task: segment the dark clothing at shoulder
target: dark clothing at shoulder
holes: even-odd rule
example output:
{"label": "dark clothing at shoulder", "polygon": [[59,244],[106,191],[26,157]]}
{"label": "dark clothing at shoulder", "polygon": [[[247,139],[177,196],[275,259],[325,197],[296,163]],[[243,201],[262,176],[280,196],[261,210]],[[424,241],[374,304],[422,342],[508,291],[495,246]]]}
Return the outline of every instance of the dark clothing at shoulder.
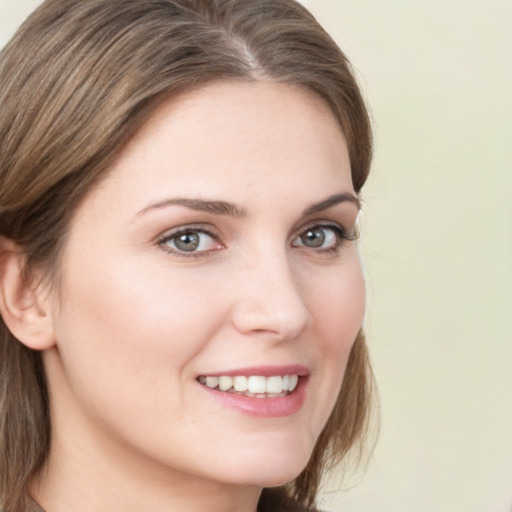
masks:
{"label": "dark clothing at shoulder", "polygon": [[270,488],[265,488],[262,494],[258,504],[257,512],[321,512],[314,508],[308,508],[300,504],[295,500],[287,496],[287,495],[283,490],[278,488],[274,489]]}
{"label": "dark clothing at shoulder", "polygon": [[29,498],[28,497],[26,509],[26,512],[45,512],[36,502]]}
{"label": "dark clothing at shoulder", "polygon": [[[319,512],[317,509],[307,508],[287,496],[285,492],[279,489],[265,489],[259,501],[257,511],[260,512]],[[26,512],[44,512],[44,510],[36,503],[32,500],[29,500]]]}

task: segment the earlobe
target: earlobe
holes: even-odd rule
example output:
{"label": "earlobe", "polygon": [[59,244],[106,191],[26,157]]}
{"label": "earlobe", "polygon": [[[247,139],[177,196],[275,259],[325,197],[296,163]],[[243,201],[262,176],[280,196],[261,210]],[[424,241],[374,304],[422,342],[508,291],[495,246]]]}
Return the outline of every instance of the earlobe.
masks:
{"label": "earlobe", "polygon": [[6,326],[17,339],[28,347],[35,350],[46,350],[54,345],[53,325],[51,312],[49,308],[49,300],[42,292],[41,287],[35,279],[28,278],[24,272],[25,258],[19,247],[10,241],[0,237],[0,313]]}

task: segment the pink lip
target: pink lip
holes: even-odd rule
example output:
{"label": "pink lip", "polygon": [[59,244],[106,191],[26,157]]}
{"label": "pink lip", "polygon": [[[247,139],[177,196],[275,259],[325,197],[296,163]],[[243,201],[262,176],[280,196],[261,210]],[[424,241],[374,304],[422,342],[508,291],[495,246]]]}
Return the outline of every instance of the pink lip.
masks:
{"label": "pink lip", "polygon": [[208,373],[207,376],[217,376],[258,375],[267,377],[271,376],[296,374],[300,376],[296,389],[288,395],[280,397],[264,398],[250,397],[243,395],[219,391],[198,383],[201,389],[224,406],[248,415],[264,418],[277,418],[291,415],[299,411],[303,405],[306,399],[309,380],[309,372],[306,367],[299,365],[292,365],[290,366],[281,366],[277,367],[273,366],[243,368],[219,373]]}
{"label": "pink lip", "polygon": [[297,375],[303,377],[309,375],[309,371],[308,368],[302,365],[296,365],[274,366],[269,365],[267,366],[258,366],[234,369],[201,374],[207,376],[250,376],[254,375],[268,377],[272,376]]}

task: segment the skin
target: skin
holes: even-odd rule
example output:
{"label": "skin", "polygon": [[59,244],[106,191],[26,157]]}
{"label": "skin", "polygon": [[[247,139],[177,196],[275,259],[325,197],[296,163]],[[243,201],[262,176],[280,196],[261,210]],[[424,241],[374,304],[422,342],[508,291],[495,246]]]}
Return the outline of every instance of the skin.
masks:
{"label": "skin", "polygon": [[[34,488],[34,496],[47,511],[255,511],[261,488],[289,482],[302,470],[330,413],[339,390],[350,350],[364,315],[364,287],[356,241],[338,239],[337,226],[352,233],[359,208],[354,201],[343,201],[304,216],[304,210],[336,194],[354,195],[345,139],[327,106],[313,94],[288,85],[258,82],[247,84],[214,84],[166,101],[127,146],[104,179],[86,197],[76,211],[63,252],[58,284],[48,301],[54,342],[44,353],[51,398],[53,432],[52,449],[44,476]],[[219,403],[196,381],[197,376],[249,366],[303,364],[310,372],[305,402],[296,414],[276,418],[253,417]],[[160,203],[176,197],[233,202],[243,215],[209,213],[182,205]],[[201,244],[196,252],[180,253],[170,235],[183,226],[210,230],[212,236],[199,233]],[[327,238],[322,247],[309,247],[304,243],[307,227],[333,225],[317,229]]]}

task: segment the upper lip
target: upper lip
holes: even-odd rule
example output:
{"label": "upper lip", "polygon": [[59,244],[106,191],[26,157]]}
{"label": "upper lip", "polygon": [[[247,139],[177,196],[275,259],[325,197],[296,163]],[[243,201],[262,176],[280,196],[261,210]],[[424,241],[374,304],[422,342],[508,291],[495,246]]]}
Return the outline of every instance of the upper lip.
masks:
{"label": "upper lip", "polygon": [[234,369],[203,373],[199,375],[208,376],[261,376],[268,377],[275,376],[292,375],[305,376],[309,375],[309,370],[306,366],[298,364],[293,364],[289,365],[281,365],[283,366],[268,365],[254,366]]}

